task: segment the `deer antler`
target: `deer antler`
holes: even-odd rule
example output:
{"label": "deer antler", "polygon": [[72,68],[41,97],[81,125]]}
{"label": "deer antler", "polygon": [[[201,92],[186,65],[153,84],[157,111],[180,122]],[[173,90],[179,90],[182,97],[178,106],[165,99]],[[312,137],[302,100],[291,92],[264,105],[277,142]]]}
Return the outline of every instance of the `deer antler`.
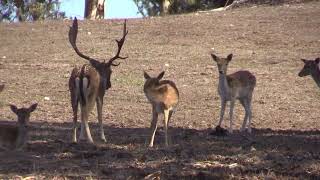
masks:
{"label": "deer antler", "polygon": [[78,24],[76,16],[73,21],[72,27],[70,27],[69,34],[69,41],[76,53],[81,57],[90,61],[91,60],[95,60],[91,58],[90,57],[85,55],[80,52],[76,45],[76,42],[78,30]]}
{"label": "deer antler", "polygon": [[125,40],[125,38],[128,33],[128,31],[126,29],[126,21],[125,19],[123,30],[123,35],[121,39],[120,40],[116,40],[118,47],[118,49],[116,55],[110,59],[109,58],[108,64],[113,66],[117,66],[121,64],[120,63],[116,64],[113,63],[114,60],[119,59],[125,59],[129,57],[122,57],[120,56],[120,52]]}

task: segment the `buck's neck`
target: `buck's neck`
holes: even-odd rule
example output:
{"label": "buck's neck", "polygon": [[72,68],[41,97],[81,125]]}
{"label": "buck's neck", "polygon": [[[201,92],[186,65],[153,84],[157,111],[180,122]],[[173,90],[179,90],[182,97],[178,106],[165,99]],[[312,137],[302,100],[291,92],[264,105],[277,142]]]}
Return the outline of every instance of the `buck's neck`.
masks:
{"label": "buck's neck", "polygon": [[225,96],[227,96],[229,94],[230,88],[227,81],[227,75],[225,74],[219,73],[219,84],[218,86],[220,95]]}
{"label": "buck's neck", "polygon": [[318,87],[320,87],[320,69],[319,68],[315,68],[317,69],[311,73],[311,75],[315,82],[317,83]]}

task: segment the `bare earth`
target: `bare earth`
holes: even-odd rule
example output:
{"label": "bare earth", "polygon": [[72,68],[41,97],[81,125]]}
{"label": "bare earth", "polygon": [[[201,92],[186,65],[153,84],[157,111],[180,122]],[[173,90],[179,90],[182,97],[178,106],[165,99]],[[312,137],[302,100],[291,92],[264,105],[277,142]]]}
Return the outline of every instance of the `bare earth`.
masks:
{"label": "bare earth", "polygon": [[[278,179],[320,179],[320,91],[311,77],[300,78],[297,75],[303,65],[299,58],[313,59],[320,56],[320,1],[309,2],[309,3],[278,6],[263,6],[237,9],[224,12],[206,12],[160,18],[134,19],[127,20],[129,33],[121,54],[129,56],[128,60],[120,60],[121,65],[113,68],[112,87],[106,94],[103,114],[107,143],[99,143],[96,112],[92,113],[90,117],[96,146],[90,146],[84,143],[76,144],[71,143],[72,116],[67,83],[72,67],[86,62],[76,55],[69,44],[67,34],[71,21],[51,21],[31,23],[0,24],[0,82],[5,84],[6,88],[0,95],[0,119],[14,123],[17,119],[6,104],[13,103],[20,105],[29,105],[33,100],[39,103],[38,109],[31,116],[31,129],[30,140],[24,152],[0,152],[0,178],[27,177],[43,179],[53,178],[84,179],[88,178],[99,179],[140,179],[146,177],[150,179],[160,177],[164,179],[262,179],[266,177]],[[242,69],[250,70],[258,78],[253,100],[253,135],[243,134],[238,131],[245,113],[238,102],[235,111],[235,134],[225,136],[216,136],[210,135],[219,118],[220,100],[217,91],[218,74],[216,65],[210,57],[211,47],[219,56],[226,56],[230,53],[235,54],[229,68],[229,73]],[[151,116],[151,108],[143,94],[143,70],[154,75],[165,69],[165,79],[174,80],[179,88],[181,97],[177,111],[170,122],[171,148],[164,148],[164,134],[161,121],[155,141],[155,147],[151,149],[146,148]],[[121,37],[123,21],[119,20],[79,22],[78,46],[86,54],[96,57],[107,58],[115,55],[116,45],[113,39]],[[229,124],[227,110],[223,127]]]}

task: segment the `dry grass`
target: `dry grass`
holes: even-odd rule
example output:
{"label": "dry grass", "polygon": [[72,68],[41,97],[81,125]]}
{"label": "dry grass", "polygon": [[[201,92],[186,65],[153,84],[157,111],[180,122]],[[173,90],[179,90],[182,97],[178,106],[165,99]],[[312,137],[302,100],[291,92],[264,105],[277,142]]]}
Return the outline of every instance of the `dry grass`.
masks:
{"label": "dry grass", "polygon": [[[320,177],[319,164],[320,156],[319,89],[310,77],[300,78],[296,75],[303,65],[299,58],[314,58],[319,56],[320,30],[320,1],[301,4],[286,5],[274,7],[264,6],[252,8],[244,8],[223,12],[212,12],[136,20],[128,20],[129,35],[121,53],[130,57],[115,68],[112,77],[112,88],[106,94],[103,116],[108,143],[92,147],[85,144],[71,144],[71,110],[67,85],[69,73],[75,64],[81,64],[85,62],[77,57],[68,43],[67,34],[70,21],[55,21],[13,24],[0,24],[0,83],[6,84],[6,88],[0,95],[0,118],[11,122],[15,117],[8,108],[7,103],[26,104],[36,100],[39,104],[38,109],[31,116],[31,140],[24,152],[0,152],[1,163],[0,168],[0,178],[27,177],[33,176],[42,179],[91,179],[105,178],[118,179],[140,179],[147,176],[168,179],[203,179],[226,178],[263,179],[267,177],[278,179],[316,179]],[[218,74],[210,55],[212,46],[218,55],[234,54],[234,59],[230,65],[229,73],[243,68],[251,71],[257,76],[257,86],[254,93],[253,106],[253,134],[249,136],[236,131],[234,135],[220,137],[210,136],[211,128],[215,126],[219,117],[220,100],[216,89]],[[175,81],[181,94],[181,102],[171,121],[172,147],[165,150],[163,143],[164,134],[161,128],[156,136],[155,149],[146,149],[146,138],[149,132],[151,109],[142,91],[143,77],[143,69],[154,75],[166,69],[165,78]],[[84,53],[97,57],[111,57],[117,45],[112,40],[121,36],[122,21],[85,21],[79,23],[79,47]],[[238,104],[235,110],[235,129],[240,127],[244,113]],[[95,113],[91,118],[94,140],[97,135],[97,123]]]}

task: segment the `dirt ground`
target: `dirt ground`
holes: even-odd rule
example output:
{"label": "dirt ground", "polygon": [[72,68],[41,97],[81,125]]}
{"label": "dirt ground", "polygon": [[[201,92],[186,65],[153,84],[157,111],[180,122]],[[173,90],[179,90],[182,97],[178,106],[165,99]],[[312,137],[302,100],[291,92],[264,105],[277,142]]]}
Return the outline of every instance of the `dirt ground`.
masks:
{"label": "dirt ground", "polygon": [[[96,112],[91,113],[91,127],[96,146],[91,146],[84,143],[71,144],[72,116],[67,82],[72,68],[86,62],[76,55],[69,44],[67,35],[71,21],[51,21],[31,23],[0,24],[0,81],[6,85],[5,89],[0,95],[0,119],[15,124],[16,118],[9,108],[7,103],[13,103],[20,106],[38,102],[38,109],[31,115],[30,132],[30,140],[23,152],[0,152],[0,179],[20,178],[51,179],[151,179],[155,178],[174,179],[320,179],[320,94],[319,89],[311,77],[299,78],[297,74],[303,66],[300,58],[313,59],[320,56],[320,1],[306,3],[275,6],[264,6],[241,8],[224,12],[205,12],[174,16],[140,19],[129,19],[127,23],[129,33],[121,53],[130,57],[125,60],[119,60],[121,65],[113,68],[112,87],[106,94],[103,115],[107,143],[99,142]],[[237,102],[235,112],[235,133],[227,136],[215,136],[210,134],[219,120],[220,100],[217,90],[218,71],[210,55],[213,47],[218,56],[226,56],[231,52],[235,56],[229,67],[229,73],[242,69],[250,70],[258,78],[253,100],[253,131],[251,135],[238,132],[244,115],[243,107]],[[143,70],[154,75],[165,69],[165,79],[175,80],[180,93],[180,103],[170,123],[171,145],[168,149],[164,147],[164,133],[161,120],[156,136],[154,148],[147,148],[147,141],[151,117],[151,107],[143,93]],[[113,39],[121,37],[123,20],[105,20],[103,21],[79,21],[78,46],[84,53],[94,57],[107,58],[114,55],[117,46]],[[227,109],[223,127],[227,127],[229,122]]]}

